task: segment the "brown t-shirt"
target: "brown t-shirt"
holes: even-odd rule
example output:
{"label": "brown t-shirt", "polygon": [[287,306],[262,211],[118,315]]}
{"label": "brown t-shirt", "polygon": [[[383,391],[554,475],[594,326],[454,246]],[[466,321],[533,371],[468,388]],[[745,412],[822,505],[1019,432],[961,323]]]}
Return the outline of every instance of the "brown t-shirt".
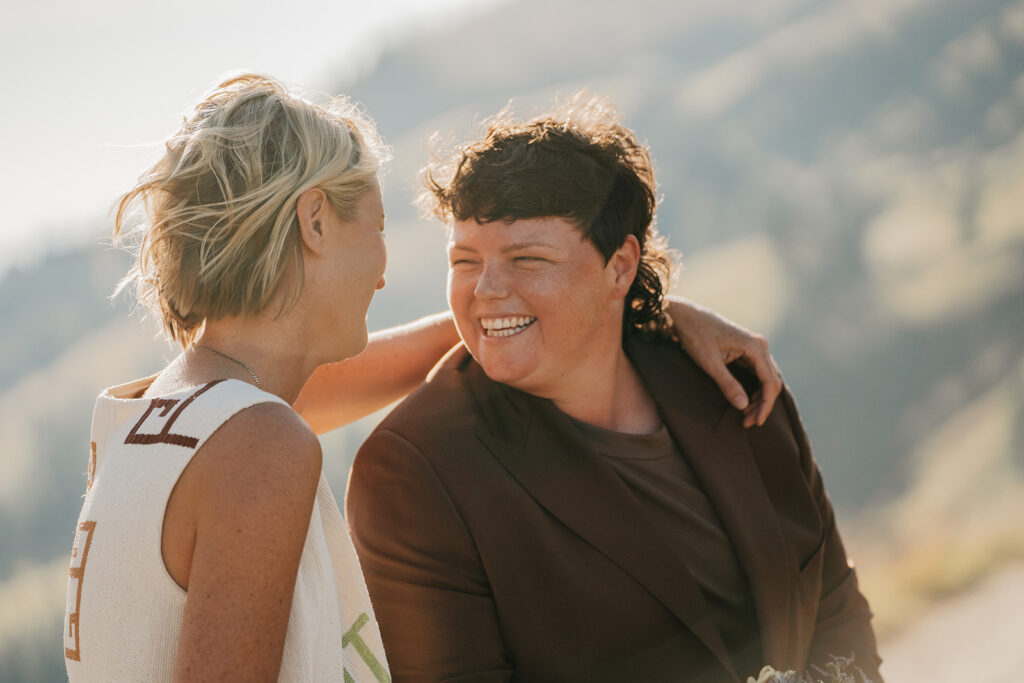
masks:
{"label": "brown t-shirt", "polygon": [[572,420],[595,452],[603,458],[629,487],[655,524],[674,545],[702,591],[738,672],[743,676],[756,675],[763,663],[757,614],[748,582],[729,539],[711,502],[703,491],[693,470],[665,427],[652,434],[638,435],[610,431],[576,420]]}

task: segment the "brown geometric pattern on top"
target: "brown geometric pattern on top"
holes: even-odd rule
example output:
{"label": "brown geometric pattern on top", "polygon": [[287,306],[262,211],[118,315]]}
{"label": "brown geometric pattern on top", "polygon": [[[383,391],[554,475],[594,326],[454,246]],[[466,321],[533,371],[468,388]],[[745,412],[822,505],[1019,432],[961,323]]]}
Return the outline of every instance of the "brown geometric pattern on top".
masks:
{"label": "brown geometric pattern on top", "polygon": [[69,573],[68,598],[69,606],[73,594],[75,602],[74,610],[67,610],[66,623],[64,632],[65,658],[80,662],[79,616],[82,594],[82,588],[89,549],[96,525],[96,521],[83,521],[78,527],[72,552]]}
{"label": "brown geometric pattern on top", "polygon": [[[184,400],[172,399],[154,398],[141,417],[131,430],[125,440],[125,444],[150,444],[165,443],[194,449],[199,440],[195,437],[172,433],[171,429],[186,407],[200,395],[224,380],[220,379],[208,383]],[[160,410],[158,417],[167,418],[161,430],[156,433],[139,433],[139,429],[150,415],[156,410]],[[176,409],[171,414],[170,411],[177,405]]]}

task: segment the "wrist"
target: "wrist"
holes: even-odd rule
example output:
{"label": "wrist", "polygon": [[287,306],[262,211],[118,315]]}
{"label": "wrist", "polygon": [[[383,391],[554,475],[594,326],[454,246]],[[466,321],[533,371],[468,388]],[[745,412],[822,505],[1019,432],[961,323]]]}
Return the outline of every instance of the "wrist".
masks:
{"label": "wrist", "polygon": [[673,295],[665,297],[665,311],[673,321],[690,320],[698,318],[707,311],[697,304],[687,299]]}

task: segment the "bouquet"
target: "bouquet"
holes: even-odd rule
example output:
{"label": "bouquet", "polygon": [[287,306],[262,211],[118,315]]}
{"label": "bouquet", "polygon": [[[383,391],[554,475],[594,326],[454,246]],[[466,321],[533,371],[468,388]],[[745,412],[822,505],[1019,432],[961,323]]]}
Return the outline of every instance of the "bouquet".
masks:
{"label": "bouquet", "polygon": [[[848,658],[833,656],[828,664],[823,668],[816,666],[811,667],[812,671],[800,673],[791,670],[780,672],[769,666],[763,667],[757,678],[747,677],[747,683],[871,683],[860,668],[853,666],[854,656]],[[853,672],[847,670],[853,667]]]}

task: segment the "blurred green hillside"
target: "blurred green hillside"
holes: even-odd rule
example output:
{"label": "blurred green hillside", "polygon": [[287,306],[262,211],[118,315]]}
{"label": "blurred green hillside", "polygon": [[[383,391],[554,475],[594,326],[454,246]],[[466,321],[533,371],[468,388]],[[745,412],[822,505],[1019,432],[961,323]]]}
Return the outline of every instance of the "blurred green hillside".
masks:
{"label": "blurred green hillside", "polygon": [[[661,190],[659,226],[684,258],[676,290],[766,334],[798,403],[884,636],[905,626],[926,604],[966,588],[1002,563],[1024,554],[1024,0],[771,0],[766,2],[668,3],[646,0],[631,3],[524,0],[496,7],[461,24],[417,37],[389,51],[364,79],[337,87],[365,104],[396,153],[385,186],[389,248],[388,287],[376,297],[370,327],[400,322],[444,307],[443,229],[418,218],[411,201],[432,130],[462,138],[514,96],[516,110],[527,116],[581,87],[612,98],[653,151]],[[128,262],[122,254],[92,246],[51,256],[0,281],[0,417],[5,469],[0,485],[0,681],[61,679],[60,628],[67,557],[84,486],[92,400],[101,388],[154,372],[174,353],[153,330],[105,301]],[[339,499],[354,449],[374,423],[370,418],[325,439],[325,465]]]}

